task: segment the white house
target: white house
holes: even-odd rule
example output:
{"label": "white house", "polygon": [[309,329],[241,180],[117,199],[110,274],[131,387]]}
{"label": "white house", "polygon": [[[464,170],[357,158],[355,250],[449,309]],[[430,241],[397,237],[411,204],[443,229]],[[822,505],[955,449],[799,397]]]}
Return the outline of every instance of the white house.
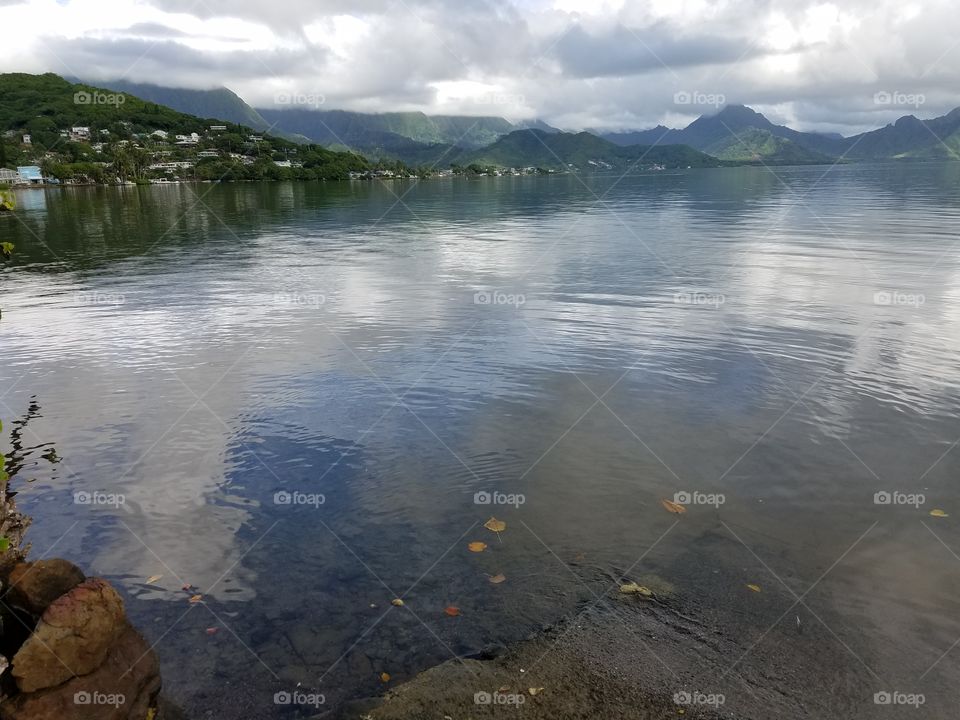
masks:
{"label": "white house", "polygon": [[220,153],[215,150],[203,150],[196,155],[200,158],[216,158],[220,157]]}
{"label": "white house", "polygon": [[22,137],[22,143],[25,145],[32,145],[32,138],[30,134],[24,134]]}
{"label": "white house", "polygon": [[78,126],[72,128],[70,132],[70,139],[76,141],[86,140],[90,138],[90,128],[85,126]]}
{"label": "white house", "polygon": [[211,132],[222,132],[227,130],[227,126],[225,125],[214,125],[209,128]]}
{"label": "white house", "polygon": [[15,185],[22,184],[23,180],[18,172],[5,168],[0,168],[0,184]]}
{"label": "white house", "polygon": [[151,137],[155,137],[161,139],[168,139],[168,134],[166,131],[158,129],[151,133]]}

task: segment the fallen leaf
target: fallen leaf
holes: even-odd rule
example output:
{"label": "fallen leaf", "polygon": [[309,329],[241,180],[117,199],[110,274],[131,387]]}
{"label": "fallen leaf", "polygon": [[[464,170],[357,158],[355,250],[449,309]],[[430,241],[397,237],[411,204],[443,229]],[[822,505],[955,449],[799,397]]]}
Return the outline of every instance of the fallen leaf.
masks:
{"label": "fallen leaf", "polygon": [[758,593],[762,592],[761,591],[761,587],[755,584],[747,584],[746,587],[752,591]]}
{"label": "fallen leaf", "polygon": [[388,683],[391,679],[391,675],[385,672],[382,672],[379,677],[380,677],[381,682],[386,683]]}
{"label": "fallen leaf", "polygon": [[448,616],[455,617],[461,615],[460,609],[454,606],[447,606],[444,611]]}
{"label": "fallen leaf", "polygon": [[198,603],[202,601],[203,597],[201,594],[197,594],[190,597],[189,602],[192,603]]}
{"label": "fallen leaf", "polygon": [[157,711],[156,708],[149,708],[145,720],[155,720]]}
{"label": "fallen leaf", "polygon": [[498,584],[503,583],[506,579],[505,575],[501,574],[497,574],[489,577],[489,582],[493,584]]}
{"label": "fallen leaf", "polygon": [[686,512],[686,507],[678,503],[664,499],[661,499],[661,503],[666,510],[672,513],[681,514]]}
{"label": "fallen leaf", "polygon": [[193,586],[189,584],[184,584],[181,589],[189,592],[192,588]]}
{"label": "fallen leaf", "polygon": [[219,629],[218,627],[211,627],[206,629],[206,631],[205,631],[207,635],[213,635],[217,633]]}
{"label": "fallen leaf", "polygon": [[933,517],[942,518],[950,517],[947,513],[940,509],[932,509],[929,514]]}
{"label": "fallen leaf", "polygon": [[488,547],[485,543],[477,541],[468,544],[468,549],[472,552],[478,553],[483,551]]}
{"label": "fallen leaf", "polygon": [[404,602],[403,600],[399,598],[394,598],[396,599],[391,600],[391,604],[395,606],[400,607],[404,606]]}
{"label": "fallen leaf", "polygon": [[542,687],[532,687],[528,689],[528,691],[531,696],[535,696],[539,693],[543,691],[545,689]]}
{"label": "fallen leaf", "polygon": [[650,597],[653,593],[646,586],[641,586],[634,582],[630,582],[620,586],[620,592],[627,594],[639,594],[646,597]]}
{"label": "fallen leaf", "polygon": [[500,533],[506,529],[506,522],[498,520],[494,517],[491,517],[485,524],[484,522],[484,527],[494,532]]}
{"label": "fallen leaf", "polygon": [[146,580],[146,584],[152,584],[160,580],[163,576],[161,575],[153,575]]}

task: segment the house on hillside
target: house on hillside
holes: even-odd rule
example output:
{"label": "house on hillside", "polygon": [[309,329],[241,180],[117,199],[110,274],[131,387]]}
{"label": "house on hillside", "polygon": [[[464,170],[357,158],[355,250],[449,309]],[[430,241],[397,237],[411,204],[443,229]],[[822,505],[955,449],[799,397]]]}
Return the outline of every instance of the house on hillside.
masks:
{"label": "house on hillside", "polygon": [[70,140],[77,142],[89,140],[91,135],[90,128],[86,126],[78,126],[72,128],[69,134]]}
{"label": "house on hillside", "polygon": [[41,170],[39,166],[22,166],[17,168],[17,172],[21,179],[23,184],[36,185],[44,184],[44,179]]}
{"label": "house on hillside", "polygon": [[0,168],[0,184],[13,185],[18,185],[24,183],[19,173],[13,170],[5,168]]}
{"label": "house on hillside", "polygon": [[22,137],[22,143],[27,146],[32,145],[32,136],[29,134],[24,134]]}
{"label": "house on hillside", "polygon": [[155,130],[151,133],[151,137],[165,140],[168,138],[168,134],[166,131],[158,129],[159,130]]}
{"label": "house on hillside", "polygon": [[228,129],[226,125],[214,125],[209,128],[211,132],[224,132]]}
{"label": "house on hillside", "polygon": [[198,134],[194,132],[189,135],[179,135],[179,134],[175,136],[176,144],[182,146],[199,144],[200,138]]}
{"label": "house on hillside", "polygon": [[220,158],[220,153],[215,150],[204,150],[197,154],[198,158]]}

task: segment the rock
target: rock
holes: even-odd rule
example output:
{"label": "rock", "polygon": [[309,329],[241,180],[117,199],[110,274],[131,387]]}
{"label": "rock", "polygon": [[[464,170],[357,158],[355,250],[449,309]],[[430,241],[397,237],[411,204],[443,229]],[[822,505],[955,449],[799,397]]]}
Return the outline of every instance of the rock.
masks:
{"label": "rock", "polygon": [[21,691],[27,693],[61,684],[73,677],[87,675],[102,665],[110,649],[127,626],[122,600],[115,590],[105,580],[94,578],[87,580],[56,600],[45,610],[37,627],[13,658],[13,675]]}
{"label": "rock", "polygon": [[77,586],[86,579],[82,571],[70,562],[62,559],[52,559],[28,563],[21,563],[14,567],[9,577],[9,588],[8,595],[14,604],[40,617],[52,602]]}
{"label": "rock", "polygon": [[69,718],[88,720],[142,720],[147,717],[150,708],[155,707],[161,684],[157,657],[144,639],[128,624],[124,623],[119,637],[102,664],[93,672],[82,677],[74,677],[62,685],[34,692],[18,694],[0,704],[0,716],[5,720],[62,720]]}

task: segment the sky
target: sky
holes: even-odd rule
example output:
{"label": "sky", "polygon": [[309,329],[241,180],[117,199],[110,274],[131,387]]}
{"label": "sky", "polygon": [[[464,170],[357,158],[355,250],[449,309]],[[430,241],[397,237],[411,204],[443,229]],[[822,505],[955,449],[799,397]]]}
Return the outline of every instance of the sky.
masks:
{"label": "sky", "polygon": [[660,124],[678,128],[726,103],[744,103],[793,128],[850,134],[882,126],[905,114],[934,118],[960,105],[960,15],[952,0],[483,0],[0,0],[0,28],[5,28],[0,72],[53,72],[90,81],[123,79],[175,87],[228,87],[255,107],[297,106],[368,111],[418,110],[433,114],[494,115],[514,120],[540,118],[562,129],[644,129]]}

